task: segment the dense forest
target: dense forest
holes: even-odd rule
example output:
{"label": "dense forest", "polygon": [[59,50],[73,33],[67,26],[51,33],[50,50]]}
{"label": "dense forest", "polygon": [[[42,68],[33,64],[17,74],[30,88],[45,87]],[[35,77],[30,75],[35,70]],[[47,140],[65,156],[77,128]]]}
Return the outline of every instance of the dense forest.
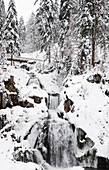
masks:
{"label": "dense forest", "polygon": [[17,7],[14,0],[8,0],[10,1],[6,12],[4,0],[0,0],[0,167],[4,170],[80,170],[87,170],[87,168],[109,169],[109,0],[34,0],[34,4],[36,11],[32,12],[26,24],[22,16],[18,19]]}
{"label": "dense forest", "polygon": [[[36,50],[41,52],[44,51],[49,64],[53,64],[58,62],[58,68],[61,69],[60,65],[63,63],[65,69],[68,73],[71,67],[74,74],[80,74],[89,69],[97,64],[101,64],[102,65],[105,61],[109,52],[109,4],[108,0],[102,1],[104,0],[54,0],[40,0],[39,6],[36,10],[35,14],[32,12],[31,16],[25,26],[24,21],[22,15],[18,21],[16,8],[14,0],[10,0],[7,12],[5,10],[4,0],[0,0],[0,48],[1,60],[5,60],[7,56],[15,57],[13,56],[20,56],[20,53],[28,52],[28,53],[36,51]],[[37,6],[37,1],[33,4]]]}

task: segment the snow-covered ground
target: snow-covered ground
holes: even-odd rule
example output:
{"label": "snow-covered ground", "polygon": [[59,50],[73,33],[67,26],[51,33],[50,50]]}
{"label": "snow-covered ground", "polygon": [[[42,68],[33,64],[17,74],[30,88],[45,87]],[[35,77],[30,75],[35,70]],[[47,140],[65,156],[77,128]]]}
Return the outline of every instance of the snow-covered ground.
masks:
{"label": "snow-covered ground", "polygon": [[[87,133],[87,137],[88,137],[93,140],[95,144],[94,146],[97,150],[97,155],[109,158],[109,121],[108,123],[109,117],[109,97],[105,95],[105,91],[109,86],[107,82],[104,86],[102,83],[98,84],[94,83],[89,83],[87,80],[88,76],[93,73],[88,74],[79,76],[75,76],[68,78],[66,82],[63,90],[61,94],[62,100],[63,98],[64,100],[66,95],[74,102],[75,108],[75,112],[73,113],[69,112],[65,113],[65,117],[72,123],[77,127],[82,129]],[[58,109],[62,111],[63,107],[63,99],[62,101]],[[80,153],[80,151],[77,151],[77,156],[80,156],[84,153]]]}
{"label": "snow-covered ground", "polygon": [[[97,150],[97,155],[109,158],[109,102],[109,98],[105,94],[105,90],[109,88],[108,83],[104,84],[89,83],[87,80],[88,77],[94,73],[92,72],[79,76],[70,76],[64,80],[64,75],[63,77],[59,76],[57,72],[53,71],[52,73],[46,74],[42,74],[36,71],[35,67],[29,71],[22,69],[18,66],[17,68],[12,67],[8,67],[7,71],[9,76],[10,75],[14,75],[15,85],[20,92],[20,97],[23,99],[27,99],[31,102],[34,102],[30,99],[28,97],[35,94],[41,97],[47,97],[48,93],[60,93],[61,97],[61,102],[59,106],[56,111],[52,112],[53,119],[58,119],[57,115],[55,115],[57,110],[58,111],[64,112],[64,118],[67,118],[69,122],[73,123],[77,128],[81,128],[86,132],[88,137],[93,140],[95,144],[94,146]],[[23,138],[33,124],[40,121],[44,118],[48,116],[47,108],[43,99],[40,105],[36,104],[34,108],[23,108],[19,106],[13,107],[12,109],[8,108],[6,109],[0,110],[0,115],[5,115],[6,113],[9,123],[1,130],[0,137],[1,135],[0,142],[0,167],[2,167],[2,170],[37,170],[35,169],[41,170],[41,166],[30,162],[31,163],[16,162],[13,158],[13,152],[15,147],[19,147],[20,144],[23,148],[29,147],[29,143],[25,142]],[[65,114],[64,107],[64,102],[66,98],[66,95],[74,102],[75,110],[73,113],[69,112]],[[30,73],[34,74],[40,81],[44,88],[45,89],[41,89],[38,84],[32,84],[28,86],[27,85],[28,80],[30,79],[31,75]],[[37,54],[35,53],[33,54],[25,54],[21,57],[34,58]],[[19,144],[15,141],[12,140],[12,135],[14,135],[16,139],[20,138],[21,142]],[[84,168],[78,167],[70,168],[64,170],[81,170]],[[54,168],[49,166],[49,170],[63,170],[65,169]],[[78,149],[76,155],[79,157],[85,153],[81,153]],[[10,127],[11,125],[11,131],[7,132],[3,132]],[[106,75],[108,80],[108,69]],[[7,73],[4,73],[6,77]],[[63,79],[64,81],[64,87],[63,84]]]}

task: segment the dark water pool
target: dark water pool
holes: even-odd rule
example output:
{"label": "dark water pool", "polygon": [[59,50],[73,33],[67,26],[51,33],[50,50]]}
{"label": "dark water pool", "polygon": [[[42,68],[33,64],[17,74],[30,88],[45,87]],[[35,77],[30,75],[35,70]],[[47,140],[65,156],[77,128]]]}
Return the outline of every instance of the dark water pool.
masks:
{"label": "dark water pool", "polygon": [[100,169],[102,168],[98,169],[94,168],[85,168],[85,170],[109,170],[107,167],[106,169],[104,168]]}

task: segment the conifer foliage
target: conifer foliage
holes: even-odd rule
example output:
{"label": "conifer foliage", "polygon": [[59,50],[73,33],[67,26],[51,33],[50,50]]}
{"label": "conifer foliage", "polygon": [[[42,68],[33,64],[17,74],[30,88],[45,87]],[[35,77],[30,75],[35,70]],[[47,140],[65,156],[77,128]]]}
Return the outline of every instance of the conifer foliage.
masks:
{"label": "conifer foliage", "polygon": [[37,9],[36,18],[36,25],[37,31],[39,35],[40,43],[40,49],[41,51],[44,50],[46,51],[48,62],[51,63],[51,49],[55,42],[56,34],[55,30],[56,32],[57,20],[57,10],[55,6],[55,4],[53,0],[40,0],[40,5],[38,11]]}
{"label": "conifer foliage", "polygon": [[0,53],[1,55],[3,44],[3,30],[4,24],[6,17],[5,7],[4,2],[3,0],[0,0]]}
{"label": "conifer foliage", "polygon": [[36,35],[35,21],[35,14],[32,12],[31,16],[28,21],[26,27],[26,43],[25,48],[26,52],[29,52],[27,53],[32,52],[36,51],[36,40],[35,33]]}
{"label": "conifer foliage", "polygon": [[[11,59],[14,57],[15,56],[19,56],[19,39],[18,30],[18,26],[17,13],[15,4],[14,0],[10,0],[9,3],[7,14],[5,25],[4,36],[4,38],[6,42],[6,52],[11,55]],[[11,64],[12,64],[12,60],[11,60]]]}
{"label": "conifer foliage", "polygon": [[26,28],[24,22],[23,16],[21,16],[19,20],[18,27],[19,40],[20,50],[22,53],[25,52],[26,36]]}

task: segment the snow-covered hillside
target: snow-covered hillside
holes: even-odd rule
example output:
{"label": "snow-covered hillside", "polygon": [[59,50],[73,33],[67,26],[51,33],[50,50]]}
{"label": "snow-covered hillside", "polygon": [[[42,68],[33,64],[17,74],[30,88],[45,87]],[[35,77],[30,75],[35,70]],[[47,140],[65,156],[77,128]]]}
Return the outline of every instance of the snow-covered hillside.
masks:
{"label": "snow-covered hillside", "polygon": [[[65,98],[66,95],[74,102],[75,110],[73,113],[69,112],[70,113],[65,113],[65,117],[72,123],[77,127],[82,129],[87,133],[87,137],[91,138],[94,142],[95,144],[94,146],[97,150],[97,154],[98,156],[109,157],[109,150],[108,152],[109,144],[109,121],[108,123],[109,115],[109,97],[107,96],[106,96],[105,92],[108,88],[108,83],[104,84],[103,86],[102,82],[98,84],[88,82],[87,79],[90,75],[91,74],[85,74],[87,75],[77,76],[73,76],[73,78],[69,78],[65,80],[65,83],[64,88],[61,94],[62,98]],[[58,109],[62,110],[64,101],[62,99],[62,102],[59,107]],[[83,154],[78,151],[77,150],[77,155],[79,156]]]}
{"label": "snow-covered hillside", "polygon": [[[23,69],[18,65],[13,67],[8,66],[7,71],[2,71],[1,81],[3,86],[3,81],[8,80],[10,76],[14,76],[15,87],[18,89],[19,100],[23,101],[27,100],[34,107],[23,107],[19,105],[13,107],[0,110],[0,126],[2,127],[0,133],[0,166],[2,166],[2,170],[7,170],[5,169],[14,170],[12,169],[21,170],[27,169],[29,170],[44,169],[56,170],[46,163],[43,158],[42,155],[46,157],[47,153],[48,140],[46,142],[46,135],[49,131],[49,143],[54,142],[53,145],[57,143],[57,146],[63,144],[67,145],[65,141],[69,142],[72,139],[72,149],[74,149],[74,153],[75,157],[79,160],[81,166],[86,167],[86,166],[91,167],[90,161],[92,158],[87,157],[86,161],[80,161],[80,159],[89,153],[91,154],[95,153],[94,163],[92,167],[97,167],[98,163],[97,157],[109,158],[109,121],[108,123],[109,115],[109,98],[105,91],[109,91],[108,83],[109,77],[108,72],[108,68],[106,75],[99,71],[88,72],[87,74],[79,75],[75,76],[71,75],[65,78],[64,71],[61,71],[62,74],[58,74],[56,70],[44,73],[37,71],[35,66],[30,67],[30,70]],[[59,106],[54,110],[48,110],[46,101],[44,100],[48,98],[48,94],[60,94],[60,99]],[[66,113],[64,107],[64,103],[67,97],[74,102],[72,110]],[[69,161],[70,155],[66,152],[70,152],[65,147],[63,154],[65,154],[62,159],[58,154],[59,159],[65,162],[65,166],[65,167],[71,164]],[[94,75],[98,75],[100,82],[93,82]],[[42,100],[38,103],[36,103],[34,98],[31,98],[34,96],[38,97]],[[53,152],[57,153],[56,149],[59,147],[53,149],[51,143],[50,145],[51,153]],[[68,170],[81,170],[81,167],[75,167],[73,168],[68,168]],[[83,134],[84,138],[78,139],[78,134]],[[36,162],[34,164],[34,157],[33,159],[34,153],[36,158]],[[56,164],[60,165],[59,161],[56,159]],[[66,162],[64,160],[66,155],[68,155]],[[41,153],[37,150],[41,148]],[[46,127],[49,125],[48,132]],[[73,132],[71,129],[70,124],[73,128]],[[71,136],[75,138],[74,142]],[[55,137],[53,142],[52,140],[53,136]],[[60,138],[59,134],[63,135]],[[27,154],[25,159],[24,154]],[[59,167],[55,169],[60,170]],[[51,162],[51,165],[55,164]],[[45,163],[45,169],[43,168]],[[4,86],[1,88],[5,88]],[[53,158],[49,158],[52,160]]]}

